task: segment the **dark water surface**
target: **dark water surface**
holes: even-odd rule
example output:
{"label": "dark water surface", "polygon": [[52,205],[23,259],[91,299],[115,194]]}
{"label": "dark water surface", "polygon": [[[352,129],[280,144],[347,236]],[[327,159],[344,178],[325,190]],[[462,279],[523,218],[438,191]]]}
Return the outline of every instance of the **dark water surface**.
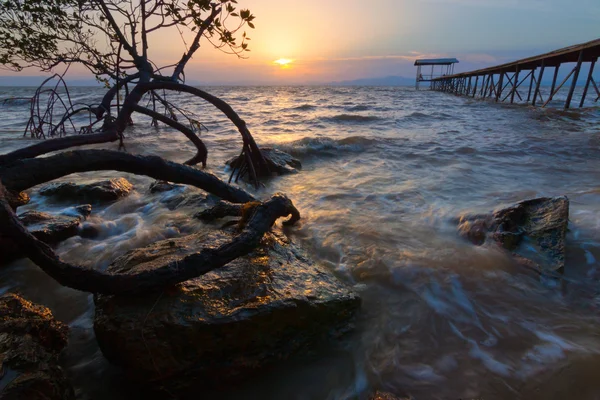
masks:
{"label": "dark water surface", "polygon": [[[600,230],[600,108],[566,111],[489,103],[432,92],[417,92],[409,88],[214,88],[208,90],[228,101],[247,122],[259,144],[275,146],[301,159],[304,169],[300,174],[274,179],[259,191],[245,187],[262,198],[281,190],[291,197],[304,216],[301,225],[291,235],[311,250],[312,255],[361,292],[364,302],[356,332],[338,345],[323,350],[316,359],[296,361],[226,392],[199,394],[199,398],[248,399],[360,399],[372,388],[413,395],[415,399],[532,399],[600,399],[600,380],[596,377],[600,364]],[[514,267],[504,254],[491,248],[475,247],[458,238],[450,219],[463,212],[486,212],[528,197],[567,195],[571,201],[566,270],[567,292]],[[34,301],[48,305],[59,319],[72,326],[72,338],[65,360],[80,399],[136,399],[140,395],[102,358],[92,331],[93,307],[92,296],[59,286],[27,260],[20,260],[0,270],[0,293],[17,290]],[[59,245],[58,252],[65,259],[103,268],[126,251],[158,240],[204,229],[201,223],[188,220],[191,210],[169,211],[160,200],[167,194],[147,194],[150,179],[108,172],[73,175],[68,180],[84,181],[124,175],[137,186],[134,195],[108,206],[95,208],[89,222],[102,230],[97,240],[75,237]],[[209,131],[201,134],[209,150],[209,171],[225,178],[224,160],[240,152],[241,139],[227,119],[202,101],[180,95],[181,102],[198,113]],[[146,120],[127,132],[126,149],[133,153],[157,154],[182,163],[195,152],[191,144],[180,134],[163,127],[155,129]],[[0,153],[33,143],[21,136],[27,110],[26,104],[0,105]],[[100,89],[76,88],[73,96],[84,102],[98,101]],[[63,206],[46,203],[34,191],[27,209],[58,210]],[[29,89],[0,88],[0,99],[25,94]]]}

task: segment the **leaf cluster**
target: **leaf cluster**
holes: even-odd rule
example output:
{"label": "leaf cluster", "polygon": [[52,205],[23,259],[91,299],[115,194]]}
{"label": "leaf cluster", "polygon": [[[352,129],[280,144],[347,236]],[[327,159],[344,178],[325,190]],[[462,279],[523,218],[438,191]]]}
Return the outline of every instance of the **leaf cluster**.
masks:
{"label": "leaf cluster", "polygon": [[[4,0],[0,0],[0,65],[11,70],[21,70],[28,67],[35,67],[48,72],[60,65],[81,64],[102,80],[117,80],[141,71],[159,76],[168,68],[174,68],[174,78],[178,79],[188,61],[200,46],[200,41],[204,39],[217,49],[241,57],[248,49],[249,38],[243,28],[254,28],[254,17],[249,10],[237,8],[237,0]],[[148,58],[148,50],[152,44],[152,38],[172,27],[179,31],[185,53],[181,61],[159,67]],[[189,45],[185,40],[190,37],[194,37]]]}

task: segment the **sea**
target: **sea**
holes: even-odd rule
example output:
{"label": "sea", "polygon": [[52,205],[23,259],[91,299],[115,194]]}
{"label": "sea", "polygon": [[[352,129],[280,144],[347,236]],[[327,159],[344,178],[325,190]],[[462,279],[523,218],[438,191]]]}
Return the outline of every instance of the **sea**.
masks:
{"label": "sea", "polygon": [[[600,104],[588,101],[589,108],[564,110],[561,96],[544,108],[502,103],[406,87],[207,87],[207,91],[227,101],[247,123],[259,146],[275,147],[301,160],[303,168],[300,173],[269,179],[258,189],[241,182],[240,186],[262,199],[278,191],[289,195],[302,214],[301,223],[287,233],[308,250],[314,260],[329,269],[361,295],[363,301],[354,332],[309,356],[297,358],[244,382],[219,391],[199,390],[198,399],[288,399],[307,400],[366,399],[375,389],[415,399],[600,399],[600,223]],[[465,214],[486,213],[536,196],[564,196],[571,200],[565,271],[562,286],[516,267],[504,252],[489,246],[477,247],[457,235],[456,217]],[[70,342],[62,361],[80,399],[143,399],[135,385],[103,358],[93,335],[93,295],[62,287],[25,258],[0,268],[0,293],[19,292],[32,301],[48,306],[57,318],[71,327]],[[132,195],[110,205],[96,206],[87,222],[101,232],[96,239],[72,238],[57,246],[57,253],[66,260],[103,269],[126,251],[160,240],[190,233],[207,228],[191,218],[194,209],[169,210],[164,203],[166,194],[149,194],[150,178],[108,171],[71,175],[60,180],[82,182],[125,176],[136,186]],[[205,128],[200,134],[209,151],[207,171],[227,180],[229,173],[224,161],[240,153],[242,140],[232,123],[210,104],[188,95],[174,94],[169,99],[194,113]],[[182,163],[196,153],[192,144],[181,134],[165,126],[152,127],[148,118],[135,116],[133,126],[125,132],[125,151],[135,154],[151,154]],[[32,95],[34,88],[0,88],[0,154],[40,141],[23,134],[29,111],[28,101],[6,99]],[[73,103],[99,103],[103,88],[71,88]],[[66,205],[53,204],[31,189],[31,203],[19,209],[58,212]],[[89,147],[118,150],[117,142]]]}

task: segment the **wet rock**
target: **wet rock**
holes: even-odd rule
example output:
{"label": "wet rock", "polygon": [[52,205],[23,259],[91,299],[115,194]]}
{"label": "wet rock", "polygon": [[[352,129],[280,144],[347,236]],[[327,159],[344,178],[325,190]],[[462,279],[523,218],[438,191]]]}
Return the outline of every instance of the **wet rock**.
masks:
{"label": "wet rock", "polygon": [[185,186],[183,185],[175,184],[165,181],[155,181],[150,185],[149,190],[152,193],[160,193],[170,191],[172,190],[185,188]]}
{"label": "wet rock", "polygon": [[[293,173],[297,173],[302,167],[301,162],[285,152],[272,148],[261,148],[262,155],[271,161],[270,165],[276,175],[281,175]],[[240,155],[227,161],[226,164],[232,168],[237,166],[240,161]]]}
{"label": "wet rock", "polygon": [[[99,346],[108,360],[123,367],[135,378],[166,385],[169,391],[193,390],[193,385],[213,384],[240,378],[267,365],[286,358],[325,338],[336,337],[352,329],[352,318],[360,304],[360,299],[328,271],[314,264],[301,249],[280,233],[268,233],[261,246],[247,256],[239,258],[219,269],[158,293],[132,296],[97,296],[94,327]],[[157,268],[207,246],[216,247],[230,241],[234,232],[210,231],[180,238],[162,241],[144,248],[134,250],[119,258],[109,267],[108,272],[124,273]]]}
{"label": "wet rock", "polygon": [[[92,207],[88,204],[70,208],[65,210],[62,215],[53,215],[48,213],[35,211],[28,211],[23,213],[18,216],[19,219],[36,238],[50,245],[54,245],[69,238],[78,234],[79,232],[80,223],[90,215]],[[0,234],[0,264],[8,262],[23,255],[21,249],[15,244],[11,238]]]}
{"label": "wet rock", "polygon": [[23,192],[16,192],[8,191],[7,194],[7,200],[12,209],[15,210],[19,207],[28,204],[30,201],[30,197],[27,193]]}
{"label": "wet rock", "polygon": [[402,398],[398,397],[388,392],[385,392],[377,391],[368,399],[371,400],[407,400],[409,399],[404,397]]}
{"label": "wet rock", "polygon": [[537,198],[520,202],[510,207],[497,211],[490,215],[466,216],[460,218],[458,226],[459,234],[476,244],[480,245],[486,242],[493,243],[511,252],[519,263],[549,275],[563,272],[565,263],[565,241],[568,224],[569,201],[565,196],[550,198]]}
{"label": "wet rock", "polygon": [[60,200],[73,200],[84,201],[93,203],[111,201],[117,200],[130,194],[133,186],[129,181],[124,178],[117,178],[108,180],[96,182],[89,184],[78,184],[71,182],[50,184],[43,187],[39,190],[40,195],[47,196],[51,196]]}
{"label": "wet rock", "polygon": [[55,320],[50,310],[45,307],[34,304],[15,294],[8,294],[0,297],[0,399],[23,400],[65,400],[74,399],[74,392],[58,363],[59,354],[66,345],[68,330],[67,326]]}
{"label": "wet rock", "polygon": [[196,208],[200,207],[204,208],[209,206],[219,199],[214,196],[209,195],[202,193],[197,193],[186,192],[180,193],[171,196],[166,197],[160,201],[170,210],[174,210],[185,207],[192,207]]}

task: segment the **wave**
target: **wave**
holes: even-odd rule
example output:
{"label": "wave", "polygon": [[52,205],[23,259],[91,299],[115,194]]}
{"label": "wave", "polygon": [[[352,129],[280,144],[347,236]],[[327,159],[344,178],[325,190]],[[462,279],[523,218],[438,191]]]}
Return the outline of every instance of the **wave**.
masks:
{"label": "wave", "polygon": [[294,107],[292,107],[291,110],[308,111],[313,110],[317,108],[316,106],[309,104],[304,104]]}
{"label": "wave", "polygon": [[330,117],[326,117],[327,120],[340,123],[352,122],[357,123],[365,123],[377,121],[382,119],[380,117],[372,116],[367,116],[352,114],[340,114]]}
{"label": "wave", "polygon": [[341,139],[319,138],[304,138],[293,142],[276,145],[275,147],[296,157],[304,157],[314,155],[320,155],[331,156],[346,152],[361,152],[365,150],[374,143],[377,142],[377,139],[360,136],[353,136]]}
{"label": "wave", "polygon": [[424,113],[420,112],[414,112],[400,118],[400,120],[416,121],[427,120],[441,119],[446,120],[455,118],[454,116],[441,112],[435,112],[431,114]]}
{"label": "wave", "polygon": [[366,105],[353,105],[355,106],[347,107],[346,110],[351,111],[367,111],[371,109],[372,108]]}
{"label": "wave", "polygon": [[20,98],[10,98],[0,99],[0,106],[19,106],[28,105],[32,102],[30,98],[22,98],[18,97]]}

